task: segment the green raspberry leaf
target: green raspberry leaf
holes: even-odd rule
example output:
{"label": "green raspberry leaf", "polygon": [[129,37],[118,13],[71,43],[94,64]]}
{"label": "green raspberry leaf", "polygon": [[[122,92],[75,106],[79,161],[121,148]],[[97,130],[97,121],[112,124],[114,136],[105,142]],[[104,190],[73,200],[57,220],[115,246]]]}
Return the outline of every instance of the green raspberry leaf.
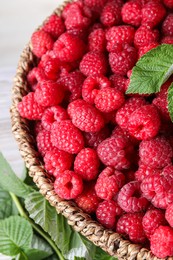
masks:
{"label": "green raspberry leaf", "polygon": [[138,93],[139,94],[150,94],[159,92],[162,85],[173,73],[173,45],[169,44],[163,44],[151,50],[141,57],[139,61],[138,61],[133,69],[131,78],[129,86],[126,92],[126,94]]}
{"label": "green raspberry leaf", "polygon": [[172,123],[173,121],[173,83],[172,83],[169,88],[168,91],[168,109],[171,119]]}

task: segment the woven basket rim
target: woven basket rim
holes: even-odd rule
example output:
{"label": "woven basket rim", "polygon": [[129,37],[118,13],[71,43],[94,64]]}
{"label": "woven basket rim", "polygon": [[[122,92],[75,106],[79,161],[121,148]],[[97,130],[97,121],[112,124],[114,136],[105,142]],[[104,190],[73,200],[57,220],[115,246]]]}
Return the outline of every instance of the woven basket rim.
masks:
{"label": "woven basket rim", "polygon": [[[28,120],[21,118],[17,109],[17,104],[21,101],[22,97],[29,92],[27,83],[26,76],[36,61],[30,43],[28,43],[22,53],[19,60],[12,90],[12,103],[10,111],[11,115],[12,132],[18,144],[20,153],[29,171],[29,174],[38,187],[41,194],[48,200],[50,204],[56,208],[57,213],[60,213],[67,218],[68,224],[72,226],[75,231],[79,232],[88,239],[112,256],[116,257],[120,260],[136,260],[134,259],[143,260],[159,260],[160,258],[155,257],[151,252],[139,245],[133,244],[129,241],[122,238],[122,236],[110,230],[106,229],[100,224],[94,220],[87,214],[77,207],[75,203],[70,201],[64,201],[58,197],[54,190],[52,182],[48,177],[41,161],[38,156],[38,152],[35,146],[35,141],[29,128]],[[65,1],[64,4],[55,9],[53,13],[60,15],[66,3],[72,2],[72,0],[68,1]],[[173,256],[165,259],[173,260]],[[48,19],[45,19],[44,23]]]}

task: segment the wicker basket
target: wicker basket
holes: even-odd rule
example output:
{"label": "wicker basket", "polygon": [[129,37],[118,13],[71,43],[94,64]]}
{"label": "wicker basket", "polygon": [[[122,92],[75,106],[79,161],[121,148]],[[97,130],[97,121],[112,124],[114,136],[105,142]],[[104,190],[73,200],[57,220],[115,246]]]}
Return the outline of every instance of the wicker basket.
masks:
{"label": "wicker basket", "polygon": [[[17,104],[21,101],[22,97],[29,92],[26,79],[26,76],[35,63],[35,57],[32,51],[30,44],[28,44],[23,51],[20,58],[14,82],[12,93],[11,119],[12,123],[12,131],[19,146],[19,149],[22,157],[25,162],[26,166],[29,170],[29,174],[38,187],[42,195],[46,197],[50,204],[56,208],[57,212],[63,214],[68,220],[69,225],[73,227],[75,231],[79,232],[96,245],[100,247],[111,255],[116,257],[120,260],[136,260],[134,259],[143,260],[145,259],[150,260],[155,260],[160,259],[156,257],[147,249],[123,239],[120,235],[112,231],[106,229],[94,220],[92,220],[90,216],[77,207],[75,203],[67,201],[64,201],[57,196],[54,190],[52,181],[47,175],[42,163],[39,159],[38,152],[35,145],[36,142],[29,128],[28,121],[20,117],[17,108]],[[54,11],[54,13],[59,14],[62,12],[63,6],[61,6]],[[168,257],[169,260],[173,259],[173,257]]]}

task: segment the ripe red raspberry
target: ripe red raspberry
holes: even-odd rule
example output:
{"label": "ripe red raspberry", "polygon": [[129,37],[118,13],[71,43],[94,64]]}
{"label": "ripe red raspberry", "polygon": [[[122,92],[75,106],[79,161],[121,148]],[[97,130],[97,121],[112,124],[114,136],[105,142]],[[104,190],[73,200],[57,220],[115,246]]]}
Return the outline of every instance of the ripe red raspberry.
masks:
{"label": "ripe red raspberry", "polygon": [[34,135],[37,136],[39,132],[43,130],[44,129],[42,125],[41,121],[35,121],[34,124]]}
{"label": "ripe red raspberry", "polygon": [[171,14],[168,14],[162,24],[162,31],[165,36],[173,36],[173,13],[169,13]]}
{"label": "ripe red raspberry", "polygon": [[130,116],[135,110],[144,105],[146,105],[146,102],[144,98],[142,97],[130,97],[126,102],[117,112],[116,117],[116,121],[119,126],[123,129],[127,129],[128,125],[128,121]]}
{"label": "ripe red raspberry", "polygon": [[34,95],[35,100],[41,105],[45,107],[57,105],[61,103],[64,97],[64,90],[62,86],[56,82],[52,81],[43,81],[38,84],[35,92]]}
{"label": "ripe red raspberry", "polygon": [[54,146],[51,141],[51,139],[50,132],[45,130],[43,130],[39,132],[36,138],[37,146],[38,149],[41,155],[44,156],[47,151],[52,151],[54,147]]}
{"label": "ripe red raspberry", "polygon": [[121,24],[121,8],[117,2],[116,0],[111,0],[113,1],[108,2],[104,7],[101,13],[100,18],[101,23],[105,26],[110,27],[114,25],[118,25]]}
{"label": "ripe red raspberry", "polygon": [[72,120],[72,123],[81,130],[87,132],[96,132],[103,128],[104,124],[104,120],[100,112],[94,107],[83,100],[79,99],[72,102],[68,105],[68,107],[67,111],[69,115]]}
{"label": "ripe red raspberry", "polygon": [[150,242],[150,246],[152,253],[156,256],[160,258],[165,258],[168,256],[172,256],[173,254],[173,246],[172,248],[173,240],[173,230],[171,227],[167,226],[162,226],[162,225],[157,228],[152,236],[151,235]]}
{"label": "ripe red raspberry", "polygon": [[74,126],[70,120],[65,120],[60,122],[56,122],[52,125],[51,132],[51,140],[54,146],[61,150],[74,154],[77,154],[84,146],[84,140],[82,134],[79,129],[78,129]]}
{"label": "ripe red raspberry", "polygon": [[44,73],[42,68],[36,67],[35,67],[31,70],[30,70],[27,76],[27,80],[30,86],[32,91],[35,91],[37,86],[37,83],[40,81],[46,80],[46,77]]}
{"label": "ripe red raspberry", "polygon": [[58,173],[56,174],[56,178],[54,183],[54,187],[55,191],[60,198],[68,200],[73,199],[75,199],[78,195],[82,193],[83,189],[83,182],[80,176],[74,172],[72,171],[67,170],[62,173]]}
{"label": "ripe red raspberry", "polygon": [[124,235],[125,237],[128,236],[131,241],[135,243],[144,243],[146,240],[146,236],[142,226],[143,213],[128,213],[123,215],[118,219],[116,231],[120,234]]}
{"label": "ripe red raspberry", "polygon": [[173,9],[173,4],[172,0],[163,0],[164,5],[169,8],[172,9]]}
{"label": "ripe red raspberry", "polygon": [[122,49],[120,52],[110,52],[109,57],[109,63],[112,71],[115,73],[123,76],[127,74],[128,71],[132,69],[135,64],[137,60],[137,50],[133,47],[126,44]]}
{"label": "ripe red raspberry", "polygon": [[173,227],[173,203],[169,204],[171,205],[168,205],[167,209],[166,207],[165,217],[171,227]]}
{"label": "ripe red raspberry", "polygon": [[88,37],[88,41],[89,51],[104,52],[106,49],[106,44],[105,31],[101,28],[99,28],[95,30],[90,33]]}
{"label": "ripe red raspberry", "polygon": [[144,231],[147,237],[150,238],[154,233],[157,228],[161,225],[165,225],[166,223],[165,219],[164,212],[158,209],[154,208],[155,209],[151,209],[146,212],[143,218],[142,223]]}
{"label": "ripe red raspberry", "polygon": [[41,119],[42,123],[42,127],[43,126],[45,130],[50,131],[53,123],[55,122],[59,122],[63,120],[65,120],[69,118],[67,113],[65,109],[59,106],[54,106],[50,107],[46,109],[45,110],[43,114]]}
{"label": "ripe red raspberry", "polygon": [[116,202],[112,200],[108,201],[104,200],[106,201],[104,201],[100,203],[99,204],[96,211],[96,216],[98,221],[105,227],[109,229],[115,229],[116,219],[117,216],[121,215],[123,211],[122,210]]}
{"label": "ripe red raspberry", "polygon": [[53,14],[53,16],[52,14],[44,24],[42,29],[46,32],[50,34],[54,39],[57,39],[65,30],[65,26],[63,21],[61,17],[60,17],[55,14]]}
{"label": "ripe red raspberry", "polygon": [[140,143],[139,150],[139,155],[142,163],[151,167],[152,168],[162,168],[170,164],[173,156],[173,153],[172,148],[169,143],[167,139],[163,136],[159,136],[150,140],[143,141]]}
{"label": "ripe red raspberry", "polygon": [[130,116],[128,122],[128,130],[130,134],[139,140],[146,140],[150,139],[154,137],[158,134],[160,127],[160,119],[158,111],[156,107],[152,105],[145,105],[135,110]]}
{"label": "ripe red raspberry", "polygon": [[135,32],[135,30],[132,26],[126,25],[122,25],[120,26],[114,26],[107,30],[106,34],[107,44],[107,50],[110,52],[112,52],[117,49],[117,45],[129,44],[129,45],[133,44]]}
{"label": "ripe red raspberry", "polygon": [[143,25],[144,26],[140,26],[137,30],[134,37],[134,43],[136,47],[140,48],[141,46],[145,46],[150,44],[154,42],[158,42],[159,36],[159,31],[157,29],[153,29],[153,30],[148,27]]}
{"label": "ripe red raspberry", "polygon": [[80,71],[86,76],[98,76],[105,75],[107,72],[107,61],[106,57],[103,53],[95,52],[88,52],[88,53],[84,55],[82,60],[80,63]]}
{"label": "ripe red raspberry", "polygon": [[97,149],[98,155],[100,159],[105,165],[114,167],[118,170],[127,169],[130,167],[130,163],[129,158],[131,152],[132,154],[132,147],[129,143],[125,137],[118,136],[116,137],[111,137],[106,139],[98,145]]}
{"label": "ripe red raspberry", "polygon": [[107,77],[102,76],[96,77],[92,77],[90,76],[85,79],[85,80],[82,87],[82,96],[85,101],[91,104],[94,104],[94,101],[99,90],[100,89],[107,87],[111,87],[111,83],[108,79]]}
{"label": "ripe red raspberry", "polygon": [[149,44],[148,45],[139,47],[138,54],[140,59],[145,53],[146,53],[152,49],[157,47],[158,45],[159,47],[159,43],[155,42]]}
{"label": "ripe red raspberry", "polygon": [[122,92],[122,93],[126,93],[125,92],[127,89],[127,78],[123,76],[115,74],[111,75],[109,79],[111,82],[113,87],[118,90]]}
{"label": "ripe red raspberry", "polygon": [[162,21],[164,18],[166,14],[166,10],[163,5],[162,3],[152,1],[147,3],[146,3],[142,9],[142,25],[146,25],[151,27],[149,28],[152,28],[159,25]]}
{"label": "ripe red raspberry", "polygon": [[41,119],[42,116],[45,109],[45,108],[38,103],[37,103],[35,99],[34,92],[30,92],[30,93],[23,97],[21,102],[18,103],[18,110],[21,116],[21,117],[26,118],[32,120],[37,120]]}
{"label": "ripe red raspberry", "polygon": [[47,170],[49,174],[54,175],[56,178],[57,173],[59,173],[64,174],[62,173],[66,170],[69,170],[72,164],[73,160],[73,156],[70,154],[64,151],[57,149],[59,148],[54,148],[51,150],[47,151],[44,157],[45,169]]}
{"label": "ripe red raspberry", "polygon": [[83,192],[75,199],[75,201],[79,208],[80,208],[86,212],[87,213],[95,213],[96,210],[100,201],[101,201],[99,197],[97,196],[94,188],[94,184],[90,182],[90,183],[85,184]]}
{"label": "ripe red raspberry", "polygon": [[162,38],[161,41],[162,44],[173,44],[173,36],[166,36]]}
{"label": "ripe red raspberry", "polygon": [[133,146],[138,145],[139,141],[135,138],[133,136],[129,135],[129,132],[123,129],[118,126],[116,126],[113,130],[111,136],[112,138],[112,136],[116,137],[119,136],[124,138],[128,141],[129,140],[131,144],[135,145]]}
{"label": "ripe red raspberry", "polygon": [[110,112],[116,110],[122,106],[125,101],[124,94],[120,91],[113,88],[106,87],[98,91],[98,92],[94,101],[96,108],[100,110],[102,112]]}
{"label": "ripe red raspberry", "polygon": [[74,171],[82,177],[82,179],[89,181],[95,179],[99,172],[99,170],[100,162],[96,151],[90,148],[85,148],[81,150],[76,157],[74,163]]}
{"label": "ripe red raspberry", "polygon": [[94,10],[99,10],[99,11],[103,8],[107,1],[108,0],[84,0],[84,4],[88,6],[90,8]]}
{"label": "ripe red raspberry", "polygon": [[110,200],[115,198],[119,190],[123,185],[125,181],[125,176],[120,172],[111,167],[106,167],[100,174],[96,182],[95,189],[97,196],[101,198],[101,199]]}
{"label": "ripe red raspberry", "polygon": [[32,34],[31,40],[32,48],[33,53],[39,58],[49,50],[51,50],[53,47],[54,42],[50,35],[46,32],[42,30],[38,30]]}
{"label": "ripe red raspberry", "polygon": [[142,6],[140,2],[135,0],[131,0],[123,5],[121,12],[122,15],[122,19],[124,23],[129,24],[133,26],[139,27],[141,23],[142,17]]}
{"label": "ripe red raspberry", "polygon": [[160,169],[156,169],[152,168],[148,165],[146,165],[140,162],[138,170],[135,173],[135,179],[140,182],[142,181],[147,177],[153,175],[159,175],[161,174],[161,170]]}
{"label": "ripe red raspberry", "polygon": [[83,41],[79,38],[73,35],[66,32],[59,37],[55,43],[54,42],[53,50],[57,58],[64,62],[72,62],[77,60],[81,58],[85,52],[86,48],[86,47]]}
{"label": "ripe red raspberry", "polygon": [[110,129],[106,126],[99,131],[95,133],[84,133],[85,142],[86,146],[88,146],[94,149],[96,149],[99,144],[105,139],[109,137],[110,133]]}
{"label": "ripe red raspberry", "polygon": [[118,195],[117,201],[120,207],[126,212],[132,212],[130,213],[138,212],[146,210],[147,207],[149,203],[147,199],[141,195],[139,182],[135,181],[133,181],[124,185],[119,192]]}

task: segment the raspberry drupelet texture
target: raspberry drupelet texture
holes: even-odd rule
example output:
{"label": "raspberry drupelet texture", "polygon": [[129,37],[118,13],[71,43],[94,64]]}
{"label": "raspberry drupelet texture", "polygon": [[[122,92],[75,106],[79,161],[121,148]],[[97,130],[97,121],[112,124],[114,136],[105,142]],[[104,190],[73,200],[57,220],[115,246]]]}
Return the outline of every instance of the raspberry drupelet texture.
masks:
{"label": "raspberry drupelet texture", "polygon": [[85,132],[84,135],[84,137],[86,146],[88,146],[94,149],[96,149],[99,144],[105,139],[109,137],[111,132],[110,133],[110,129],[106,126],[99,131],[94,133],[88,132],[89,133]]}
{"label": "raspberry drupelet texture", "polygon": [[96,182],[95,189],[97,196],[101,198],[101,199],[110,200],[114,199],[116,196],[119,190],[123,185],[125,181],[125,176],[120,172],[111,167],[107,167],[100,173]]}
{"label": "raspberry drupelet texture", "polygon": [[122,19],[121,16],[121,8],[119,4],[118,4],[116,0],[114,0],[109,2],[104,6],[104,7],[101,13],[100,18],[101,23],[105,26],[110,27],[114,25],[118,25],[121,24]]}
{"label": "raspberry drupelet texture", "polygon": [[37,83],[41,81],[46,80],[46,77],[42,68],[36,67],[35,67],[31,70],[30,70],[27,76],[27,80],[32,91],[35,91],[37,86]]}
{"label": "raspberry drupelet texture", "polygon": [[37,147],[41,155],[44,156],[47,151],[49,151],[53,150],[54,146],[51,141],[51,136],[49,131],[44,130],[40,131],[37,135],[36,139],[37,143]]}
{"label": "raspberry drupelet texture", "polygon": [[128,79],[125,77],[120,75],[114,74],[109,77],[110,82],[111,80],[112,86],[113,87],[118,90],[122,92],[122,93],[126,93],[125,92],[127,89],[127,83]]}
{"label": "raspberry drupelet texture", "polygon": [[155,42],[139,47],[138,51],[138,55],[140,59],[145,53],[146,53],[154,48],[155,48],[160,45],[158,44],[160,43]]}
{"label": "raspberry drupelet texture", "polygon": [[173,203],[169,204],[171,205],[168,205],[167,209],[166,207],[165,217],[170,226],[173,227]]}
{"label": "raspberry drupelet texture", "polygon": [[71,119],[73,124],[81,130],[87,132],[96,132],[100,130],[104,127],[104,120],[101,114],[96,108],[84,101],[85,100],[79,99],[81,100],[76,100],[72,102],[68,105],[68,107],[67,111]]}
{"label": "raspberry drupelet texture", "polygon": [[90,148],[85,148],[81,150],[76,157],[74,163],[74,171],[82,177],[82,179],[89,181],[95,179],[99,172],[99,170],[100,162],[96,151]]}
{"label": "raspberry drupelet texture", "polygon": [[53,14],[53,16],[52,14],[44,24],[43,26],[43,30],[48,33],[55,39],[57,39],[65,30],[65,26],[63,21],[62,18],[55,14]]}
{"label": "raspberry drupelet texture", "polygon": [[121,11],[122,17],[123,22],[130,25],[139,27],[141,23],[142,17],[142,5],[139,1],[133,0],[130,1],[124,4]]}
{"label": "raspberry drupelet texture", "polygon": [[162,31],[165,36],[173,36],[173,13],[169,13],[171,14],[168,14],[162,24]]}
{"label": "raspberry drupelet texture", "polygon": [[161,169],[157,169],[156,167],[156,169],[152,168],[151,167],[140,162],[139,163],[139,167],[137,171],[135,173],[135,179],[140,182],[144,180],[147,177],[153,175],[160,175],[161,173]]}
{"label": "raspberry drupelet texture", "polygon": [[152,29],[144,25],[141,26],[136,30],[134,38],[134,45],[138,48],[142,46],[144,46],[148,45],[152,43],[158,42],[159,38],[159,31],[156,29]]}
{"label": "raspberry drupelet texture", "polygon": [[128,213],[123,215],[119,218],[119,219],[117,223],[116,231],[121,234],[122,234],[126,237],[129,237],[132,242],[137,243],[144,243],[146,240],[146,236],[142,226],[143,213]]}
{"label": "raspberry drupelet texture", "polygon": [[100,28],[96,29],[89,34],[88,41],[89,49],[90,51],[103,52],[106,50],[106,42],[105,33],[104,29]]}
{"label": "raspberry drupelet texture", "polygon": [[83,189],[83,182],[81,177],[73,171],[65,170],[62,175],[62,173],[58,173],[56,174],[56,178],[54,183],[54,187],[55,191],[60,198],[69,200],[70,199],[75,199],[78,195],[82,193]]}
{"label": "raspberry drupelet texture", "polygon": [[172,0],[163,0],[164,5],[169,8],[172,9],[173,9],[173,4]]}
{"label": "raspberry drupelet texture", "polygon": [[84,139],[82,134],[80,130],[74,126],[72,122],[69,120],[63,120],[65,121],[58,122],[54,122],[51,129],[51,141],[53,145],[59,149],[70,153],[75,154],[79,153],[80,151],[84,146]]}
{"label": "raspberry drupelet texture", "polygon": [[97,10],[97,9],[100,10],[103,8],[107,1],[108,0],[84,0],[85,5],[86,5],[92,9]]}

